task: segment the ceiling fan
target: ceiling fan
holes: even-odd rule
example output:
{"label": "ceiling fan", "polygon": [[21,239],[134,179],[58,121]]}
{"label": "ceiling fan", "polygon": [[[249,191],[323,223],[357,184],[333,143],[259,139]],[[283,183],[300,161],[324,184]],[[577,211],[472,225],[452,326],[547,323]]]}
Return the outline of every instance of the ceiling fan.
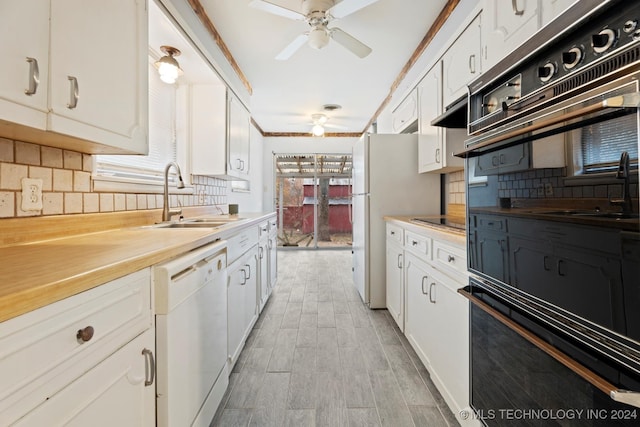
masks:
{"label": "ceiling fan", "polygon": [[300,12],[286,8],[266,0],[252,0],[249,6],[280,16],[297,20],[304,20],[310,26],[310,30],[300,35],[296,38],[276,56],[276,60],[285,60],[289,58],[303,45],[307,42],[312,48],[321,49],[329,43],[331,38],[360,58],[364,58],[371,52],[371,48],[337,27],[328,28],[328,24],[333,20],[343,18],[379,0],[302,0]]}

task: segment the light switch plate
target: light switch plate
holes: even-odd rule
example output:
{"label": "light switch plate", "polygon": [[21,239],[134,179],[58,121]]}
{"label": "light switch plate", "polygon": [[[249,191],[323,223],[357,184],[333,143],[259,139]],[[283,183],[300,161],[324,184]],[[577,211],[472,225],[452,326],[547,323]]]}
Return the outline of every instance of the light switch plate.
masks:
{"label": "light switch plate", "polygon": [[42,190],[43,180],[38,178],[22,178],[22,198],[21,209],[24,211],[39,211],[43,209],[42,200]]}

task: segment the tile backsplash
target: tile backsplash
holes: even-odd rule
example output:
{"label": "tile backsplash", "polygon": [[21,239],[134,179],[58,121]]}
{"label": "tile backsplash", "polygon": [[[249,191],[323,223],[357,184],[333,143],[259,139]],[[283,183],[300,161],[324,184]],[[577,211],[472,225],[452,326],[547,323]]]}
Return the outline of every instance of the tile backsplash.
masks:
{"label": "tile backsplash", "polygon": [[[92,177],[93,159],[91,155],[19,141],[0,138],[0,218],[8,218],[32,216],[106,212],[154,209],[162,207],[162,194],[103,192],[94,191]],[[220,206],[226,213],[227,197],[227,182],[220,179],[196,175],[193,179],[193,194],[170,195],[171,206],[190,206],[213,205]],[[21,207],[23,178],[42,178],[42,195],[43,209],[39,211],[23,211]]]}
{"label": "tile backsplash", "polygon": [[452,204],[465,204],[465,179],[464,170],[461,171],[453,172],[446,174],[447,180],[446,182],[447,186],[447,203]]}

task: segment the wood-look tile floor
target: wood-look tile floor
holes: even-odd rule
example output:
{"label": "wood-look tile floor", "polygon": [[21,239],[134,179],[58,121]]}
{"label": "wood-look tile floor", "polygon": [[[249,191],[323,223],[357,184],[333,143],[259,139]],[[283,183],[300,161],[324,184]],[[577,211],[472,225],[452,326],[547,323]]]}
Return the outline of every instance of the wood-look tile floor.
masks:
{"label": "wood-look tile floor", "polygon": [[351,252],[346,250],[290,251],[278,251],[278,283],[257,322],[230,376],[230,384],[211,427],[248,426],[344,426],[443,427],[459,425],[431,381],[427,371],[386,310],[369,310],[362,302],[353,284],[351,269]]}

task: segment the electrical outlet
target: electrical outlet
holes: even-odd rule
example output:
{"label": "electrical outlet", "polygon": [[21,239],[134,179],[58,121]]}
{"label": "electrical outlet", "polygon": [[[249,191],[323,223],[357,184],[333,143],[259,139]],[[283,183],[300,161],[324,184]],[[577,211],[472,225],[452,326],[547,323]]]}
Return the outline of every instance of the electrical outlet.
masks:
{"label": "electrical outlet", "polygon": [[22,198],[21,209],[24,211],[39,211],[43,209],[42,200],[42,190],[43,180],[34,178],[22,178]]}
{"label": "electrical outlet", "polygon": [[544,184],[545,196],[553,196],[553,187],[551,183],[546,183]]}
{"label": "electrical outlet", "polygon": [[198,194],[198,202],[200,205],[204,205],[205,203],[205,192],[204,190],[200,190]]}

